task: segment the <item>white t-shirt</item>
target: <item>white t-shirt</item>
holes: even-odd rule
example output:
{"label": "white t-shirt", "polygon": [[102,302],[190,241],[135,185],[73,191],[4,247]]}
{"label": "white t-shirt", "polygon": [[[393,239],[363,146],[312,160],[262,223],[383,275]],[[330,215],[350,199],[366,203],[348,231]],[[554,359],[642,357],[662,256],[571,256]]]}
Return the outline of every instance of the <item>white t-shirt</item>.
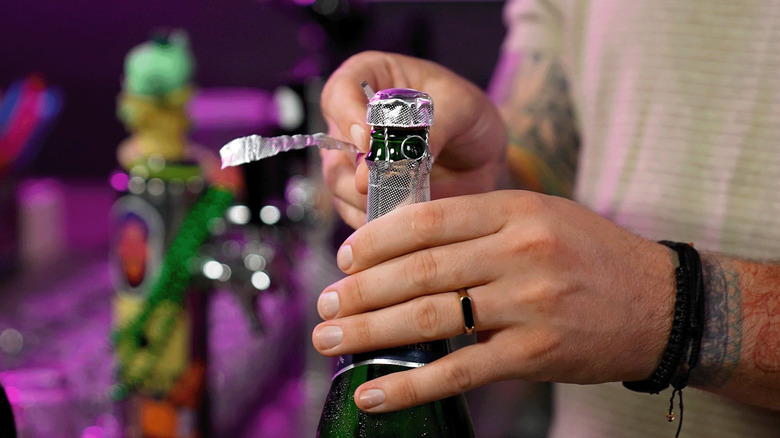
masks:
{"label": "white t-shirt", "polygon": [[[509,31],[503,50],[509,52],[542,49],[558,53],[566,71],[582,142],[575,185],[575,200],[648,239],[694,242],[697,248],[748,258],[780,259],[780,2],[735,0],[513,0],[504,9]],[[552,437],[645,437],[674,436],[676,425],[665,420],[670,392],[654,395],[633,393],[618,383],[602,385],[556,385]],[[684,392],[685,406],[683,437],[780,437],[780,413],[750,407],[688,387]]]}

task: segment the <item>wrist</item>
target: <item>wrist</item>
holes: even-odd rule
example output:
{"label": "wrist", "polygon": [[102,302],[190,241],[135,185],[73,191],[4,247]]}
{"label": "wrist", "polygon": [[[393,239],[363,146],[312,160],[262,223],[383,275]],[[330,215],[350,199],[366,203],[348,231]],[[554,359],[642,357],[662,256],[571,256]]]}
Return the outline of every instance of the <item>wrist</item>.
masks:
{"label": "wrist", "polygon": [[649,242],[652,246],[652,254],[645,262],[644,268],[652,280],[646,286],[641,304],[647,309],[644,321],[636,321],[644,325],[645,343],[636,345],[644,347],[637,350],[637,358],[639,362],[629,378],[623,380],[640,380],[649,379],[659,366],[668,343],[672,329],[677,291],[675,270],[679,263],[678,257],[675,251],[657,242]]}
{"label": "wrist", "polygon": [[672,324],[667,343],[658,366],[650,377],[644,380],[624,382],[626,388],[639,392],[658,393],[671,385],[678,391],[687,385],[690,371],[697,366],[703,331],[704,313],[704,296],[701,261],[698,253],[691,244],[663,241],[661,243],[673,250],[677,256],[675,263],[676,292]]}

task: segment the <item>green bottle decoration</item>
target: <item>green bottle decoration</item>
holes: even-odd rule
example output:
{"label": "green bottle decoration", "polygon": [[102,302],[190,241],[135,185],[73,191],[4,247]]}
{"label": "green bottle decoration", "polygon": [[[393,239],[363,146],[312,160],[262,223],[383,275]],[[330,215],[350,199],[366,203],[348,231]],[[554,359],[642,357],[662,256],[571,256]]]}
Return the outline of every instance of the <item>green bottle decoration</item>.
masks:
{"label": "green bottle decoration", "polygon": [[[395,412],[374,414],[361,411],[354,403],[354,393],[358,386],[377,377],[422,366],[444,356],[450,352],[448,339],[340,357],[320,421],[317,436],[321,438],[469,438],[475,436],[464,395],[460,395]],[[429,175],[433,159],[428,147],[428,129],[433,123],[433,102],[428,94],[409,89],[390,89],[377,92],[370,100],[368,106],[367,123],[372,126],[370,150],[366,157],[369,173],[367,220],[371,221],[401,206],[430,200]]]}

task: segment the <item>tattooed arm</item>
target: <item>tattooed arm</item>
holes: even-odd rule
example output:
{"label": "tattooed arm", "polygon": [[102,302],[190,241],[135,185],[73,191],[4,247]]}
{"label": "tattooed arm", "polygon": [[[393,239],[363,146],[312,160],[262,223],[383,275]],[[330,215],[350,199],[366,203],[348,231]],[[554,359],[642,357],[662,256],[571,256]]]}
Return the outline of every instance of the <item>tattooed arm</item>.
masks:
{"label": "tattooed arm", "polygon": [[[748,263],[709,253],[701,253],[706,287],[706,325],[698,367],[691,374],[691,385],[751,404],[780,410],[780,265]],[[570,196],[573,183],[580,140],[575,125],[574,115],[562,66],[553,56],[537,52],[526,55],[505,54],[500,62],[490,90],[492,98],[499,108],[506,124],[510,142],[507,160],[512,176],[523,188],[563,196]]]}
{"label": "tattooed arm", "polygon": [[498,107],[506,124],[509,140],[507,163],[512,177],[522,188],[555,195],[571,197],[580,139],[577,130],[567,82],[562,66],[557,57],[543,51],[529,51],[521,53],[505,52],[499,62],[490,90],[491,97]]}
{"label": "tattooed arm", "polygon": [[751,404],[780,410],[780,291],[780,265],[753,263],[731,259],[708,253],[701,253],[705,287],[705,316],[706,322],[699,364],[691,373],[691,384],[705,390],[724,395]]}

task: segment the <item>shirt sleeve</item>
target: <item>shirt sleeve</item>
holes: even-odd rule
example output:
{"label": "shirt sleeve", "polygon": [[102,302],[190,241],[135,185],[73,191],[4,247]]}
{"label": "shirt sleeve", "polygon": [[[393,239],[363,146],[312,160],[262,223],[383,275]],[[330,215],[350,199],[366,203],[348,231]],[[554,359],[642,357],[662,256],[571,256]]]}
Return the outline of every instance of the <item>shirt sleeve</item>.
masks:
{"label": "shirt sleeve", "polygon": [[504,7],[503,16],[507,32],[501,48],[500,55],[488,88],[488,93],[496,105],[501,105],[509,95],[511,84],[521,65],[521,59],[529,54],[541,51],[553,55],[559,55],[561,50],[561,39],[562,17],[559,9],[548,1],[540,0],[509,0]]}
{"label": "shirt sleeve", "polygon": [[502,48],[502,52],[514,52],[526,50],[545,50],[556,54],[560,52],[561,46],[562,15],[558,7],[548,0],[509,0],[504,8],[503,14],[504,22],[507,28],[507,33]]}

